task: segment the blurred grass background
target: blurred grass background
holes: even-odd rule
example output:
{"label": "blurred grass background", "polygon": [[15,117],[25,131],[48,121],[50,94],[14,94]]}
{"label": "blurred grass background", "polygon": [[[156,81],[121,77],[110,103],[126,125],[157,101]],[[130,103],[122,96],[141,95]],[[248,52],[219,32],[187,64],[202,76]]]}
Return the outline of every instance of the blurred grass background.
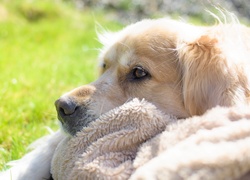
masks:
{"label": "blurred grass background", "polygon": [[27,146],[36,139],[44,135],[48,134],[47,126],[54,130],[58,129],[56,113],[54,106],[54,101],[64,93],[76,87],[93,81],[97,77],[96,68],[98,49],[100,46],[96,39],[95,27],[97,22],[106,28],[116,30],[122,27],[119,23],[108,20],[101,11],[97,11],[93,12],[89,10],[82,11],[78,11],[73,4],[68,1],[52,0],[21,0],[9,1],[0,1],[0,170],[6,168],[5,163],[11,160],[20,158],[26,151]]}
{"label": "blurred grass background", "polygon": [[109,30],[118,30],[122,28],[124,24],[133,22],[146,17],[162,17],[161,12],[178,19],[181,17],[190,22],[197,24],[210,24],[215,22],[213,18],[204,11],[204,9],[213,9],[213,6],[209,7],[206,5],[211,1],[205,1],[191,0],[187,1],[177,0],[154,1],[148,0],[121,0],[117,1],[109,0],[8,0],[0,0],[0,170],[7,169],[6,162],[17,159],[24,155],[27,151],[26,149],[29,144],[40,137],[49,133],[46,127],[57,130],[58,126],[54,102],[58,98],[64,93],[76,87],[93,81],[97,76],[97,63],[98,50],[101,46],[97,40],[95,29],[98,24]]}

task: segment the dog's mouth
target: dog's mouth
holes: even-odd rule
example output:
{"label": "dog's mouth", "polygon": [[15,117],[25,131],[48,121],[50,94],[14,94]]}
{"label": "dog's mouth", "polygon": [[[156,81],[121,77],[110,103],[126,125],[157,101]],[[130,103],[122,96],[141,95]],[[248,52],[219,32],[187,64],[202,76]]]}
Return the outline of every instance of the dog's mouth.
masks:
{"label": "dog's mouth", "polygon": [[62,116],[62,113],[58,112],[58,118],[61,124],[62,129],[68,134],[72,136],[74,136],[85,127],[87,127],[91,122],[96,120],[98,118],[97,115],[92,114],[90,113],[91,111],[84,108],[80,108],[77,112],[78,113],[74,113],[74,115]]}
{"label": "dog's mouth", "polygon": [[90,117],[87,119],[80,119],[76,121],[74,122],[76,123],[65,123],[61,122],[62,129],[68,134],[72,136],[74,136],[78,133],[76,132],[80,132],[83,128],[88,126],[90,122],[94,121],[98,118],[94,118]]}

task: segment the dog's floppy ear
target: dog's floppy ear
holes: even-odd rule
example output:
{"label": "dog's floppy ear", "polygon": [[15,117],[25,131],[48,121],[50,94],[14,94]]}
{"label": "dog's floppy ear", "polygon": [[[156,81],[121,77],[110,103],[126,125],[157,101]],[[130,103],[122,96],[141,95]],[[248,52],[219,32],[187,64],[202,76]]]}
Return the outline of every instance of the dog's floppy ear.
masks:
{"label": "dog's floppy ear", "polygon": [[189,111],[190,115],[198,115],[203,114],[206,110],[216,106],[217,105],[231,105],[234,94],[230,94],[234,91],[231,86],[233,80],[234,72],[230,72],[226,59],[221,51],[219,47],[219,43],[217,39],[208,35],[202,35],[196,39],[190,42],[181,41],[177,48],[181,67],[182,71],[183,85],[183,96],[185,108]]}

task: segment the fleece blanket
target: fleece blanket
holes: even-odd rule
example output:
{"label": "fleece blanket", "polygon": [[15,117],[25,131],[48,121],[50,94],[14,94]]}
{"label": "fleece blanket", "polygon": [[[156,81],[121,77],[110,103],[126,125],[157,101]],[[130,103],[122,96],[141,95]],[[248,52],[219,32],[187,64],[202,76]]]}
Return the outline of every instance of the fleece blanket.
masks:
{"label": "fleece blanket", "polygon": [[217,107],[209,111],[205,115],[179,120],[172,116],[165,114],[160,111],[153,105],[143,100],[135,99],[105,114],[78,133],[76,137],[66,137],[58,144],[53,157],[51,165],[51,171],[53,178],[57,180],[92,179],[202,179],[250,179],[250,111],[249,107],[235,107],[227,108]]}

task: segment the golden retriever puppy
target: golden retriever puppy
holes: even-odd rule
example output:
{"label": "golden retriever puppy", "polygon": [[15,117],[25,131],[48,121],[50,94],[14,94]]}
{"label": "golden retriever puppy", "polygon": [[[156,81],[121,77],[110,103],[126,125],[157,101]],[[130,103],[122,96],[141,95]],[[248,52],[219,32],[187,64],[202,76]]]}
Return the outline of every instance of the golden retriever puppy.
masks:
{"label": "golden retriever puppy", "polygon": [[[99,37],[104,46],[100,54],[100,59],[102,63],[102,74],[99,79],[92,83],[75,89],[61,97],[55,103],[59,118],[64,130],[73,136],[79,131],[102,114],[126,102],[135,97],[142,99],[143,98],[157,106],[163,112],[177,116],[179,118],[184,118],[196,115],[200,115],[209,109],[216,106],[230,106],[244,104],[249,104],[250,98],[250,30],[246,27],[237,23],[227,24],[220,24],[215,26],[207,27],[195,26],[180,22],[166,19],[160,19],[156,20],[145,20],[131,25],[119,32],[115,33],[106,33]],[[16,165],[7,171],[0,174],[0,179],[40,179],[49,178],[50,174],[50,162],[56,147],[64,135],[59,131],[48,138],[42,145],[19,160]]]}
{"label": "golden retriever puppy", "polygon": [[101,36],[100,39],[104,46],[100,54],[100,59],[102,62],[102,74],[99,79],[92,83],[75,89],[61,97],[55,103],[59,118],[65,131],[74,136],[80,130],[102,114],[122,104],[135,97],[139,98],[143,98],[152,103],[164,112],[182,118],[203,114],[207,110],[216,106],[230,106],[238,104],[249,104],[250,98],[250,30],[246,27],[237,23],[229,24],[221,24],[210,27],[195,26],[180,22],[166,19],[160,19],[156,20],[145,20],[131,25],[119,32],[115,33],[107,33]]}

